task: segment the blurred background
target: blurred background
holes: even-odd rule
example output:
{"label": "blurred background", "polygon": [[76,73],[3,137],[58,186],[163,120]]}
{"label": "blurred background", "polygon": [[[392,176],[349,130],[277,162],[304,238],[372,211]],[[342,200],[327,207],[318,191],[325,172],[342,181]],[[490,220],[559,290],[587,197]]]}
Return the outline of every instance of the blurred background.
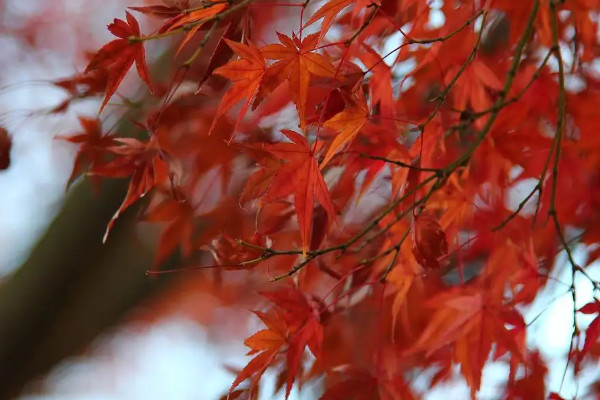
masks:
{"label": "blurred background", "polygon": [[[152,240],[137,240],[138,232],[133,222],[135,211],[126,215],[105,246],[101,240],[106,224],[124,196],[125,183],[117,181],[104,185],[99,194],[93,194],[87,181],[77,182],[68,192],[66,186],[73,164],[76,147],[56,136],[68,136],[81,131],[77,116],[95,117],[100,103],[84,101],[71,105],[65,114],[52,115],[47,112],[66,99],[66,93],[51,82],[81,72],[86,64],[85,55],[112,39],[105,26],[115,17],[122,17],[126,6],[133,5],[121,0],[101,1],[57,0],[52,2],[33,0],[2,1],[0,8],[0,126],[6,129],[12,142],[9,168],[0,172],[0,343],[0,399],[216,399],[225,393],[234,375],[226,370],[223,362],[229,360],[237,368],[244,361],[242,341],[247,330],[244,316],[241,329],[229,329],[221,335],[201,328],[215,316],[231,321],[233,313],[208,294],[198,295],[194,289],[203,283],[191,275],[152,279],[144,275],[153,258]],[[117,123],[109,111],[105,123]]]}
{"label": "blurred background", "polygon": [[[125,194],[125,181],[105,182],[100,193],[93,193],[87,180],[80,180],[69,190],[65,189],[77,148],[56,136],[69,136],[81,130],[77,116],[96,117],[99,101],[79,101],[60,116],[47,113],[67,98],[51,81],[81,72],[86,64],[85,54],[112,39],[105,26],[115,17],[123,18],[125,6],[140,5],[120,0],[0,0],[0,126],[6,129],[12,141],[9,167],[0,173],[0,399],[47,400],[53,399],[192,400],[220,399],[234,379],[234,369],[245,365],[243,339],[259,327],[243,303],[228,301],[227,295],[215,292],[205,272],[189,272],[149,278],[144,272],[152,265],[155,232],[135,224],[135,208],[124,214],[104,246],[101,239],[107,223]],[[525,311],[526,321],[532,321],[530,341],[553,366],[548,380],[555,391],[560,384],[572,328],[572,302],[564,287],[550,285],[533,307]],[[506,377],[506,369],[493,365],[485,370],[481,399],[494,399]],[[435,390],[429,398],[469,398],[465,385],[459,382]],[[592,287],[584,280],[578,283],[581,306],[591,299]],[[263,399],[273,398],[274,375],[267,375]],[[318,386],[303,391],[302,399],[317,398]],[[575,394],[576,388],[567,377],[562,394]],[[110,110],[105,117],[106,126],[120,123]],[[558,268],[556,279],[569,281],[569,271]],[[136,92],[138,82],[134,79],[120,90]],[[597,378],[599,370],[588,370],[588,383]],[[577,256],[585,257],[585,249],[578,249]],[[299,398],[295,389],[291,398]]]}

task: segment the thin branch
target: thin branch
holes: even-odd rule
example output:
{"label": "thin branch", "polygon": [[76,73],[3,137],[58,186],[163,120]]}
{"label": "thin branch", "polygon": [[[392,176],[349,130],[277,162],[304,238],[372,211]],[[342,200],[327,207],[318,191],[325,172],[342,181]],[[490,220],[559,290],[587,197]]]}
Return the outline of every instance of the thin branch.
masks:
{"label": "thin branch", "polygon": [[551,180],[550,208],[548,213],[554,224],[557,233],[567,255],[568,260],[571,267],[571,281],[570,290],[572,298],[573,308],[573,327],[567,359],[560,386],[559,391],[562,389],[575,347],[575,341],[579,334],[579,330],[577,318],[577,297],[575,283],[577,271],[581,269],[575,260],[569,245],[566,240],[556,209],[556,202],[560,161],[562,142],[564,132],[566,112],[566,95],[564,65],[560,44],[558,22],[558,13],[557,4],[550,0],[551,24],[553,44],[552,51],[558,63],[558,82],[559,86],[558,103],[558,116],[554,141],[554,148],[555,152]]}
{"label": "thin branch", "polygon": [[452,163],[444,169],[448,173],[454,170],[468,161],[474,152],[483,141],[487,135],[496,119],[501,108],[501,105],[505,103],[507,95],[512,87],[526,45],[533,32],[534,22],[539,9],[539,0],[536,0],[529,16],[525,31],[521,37],[517,45],[511,66],[503,88],[494,104],[494,108],[484,126],[481,130],[479,134],[468,149]]}
{"label": "thin branch", "polygon": [[438,168],[433,168],[421,167],[413,165],[397,160],[392,160],[384,157],[365,154],[366,153],[359,153],[360,157],[376,160],[382,161],[387,163],[394,164],[401,167],[415,170],[423,172],[432,172],[440,175],[443,171]]}
{"label": "thin branch", "polygon": [[[130,43],[144,42],[145,41],[165,38],[181,32],[187,31],[198,25],[201,25],[213,21],[220,21],[228,15],[233,13],[256,0],[243,0],[237,3],[217,14],[212,16],[188,23],[178,28],[165,32],[152,35],[138,36],[130,36],[128,39]],[[212,5],[217,3],[211,3]]]}

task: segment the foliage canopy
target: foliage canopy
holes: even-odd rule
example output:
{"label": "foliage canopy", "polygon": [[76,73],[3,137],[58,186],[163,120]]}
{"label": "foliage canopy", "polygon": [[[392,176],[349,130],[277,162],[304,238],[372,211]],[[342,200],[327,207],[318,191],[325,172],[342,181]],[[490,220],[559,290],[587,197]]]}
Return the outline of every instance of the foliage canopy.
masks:
{"label": "foliage canopy", "polygon": [[[142,214],[144,221],[163,224],[152,274],[161,274],[163,261],[178,251],[186,269],[207,275],[212,292],[237,299],[261,291],[255,313],[265,327],[246,339],[251,359],[230,387],[229,399],[256,399],[262,374],[269,368],[279,371],[278,387],[288,396],[293,386],[323,378],[323,399],[415,399],[427,394],[413,384],[418,373],[430,372],[429,388],[452,379],[455,365],[476,399],[485,365],[495,361],[510,366],[502,396],[508,399],[561,399],[545,387],[546,364],[526,340],[532,323],[521,315],[547,285],[556,284],[553,271],[568,267],[572,281],[562,283],[573,300],[573,328],[566,372],[575,379],[587,363],[599,361],[600,300],[577,306],[575,278],[583,275],[597,290],[600,284],[588,266],[600,257],[600,127],[597,112],[600,101],[598,22],[599,0],[460,0],[433,2],[422,0],[229,0],[164,0],[163,4],[132,7],[107,27],[116,38],[91,55],[87,68],[80,74],[55,82],[71,96],[53,111],[59,113],[81,98],[103,97],[98,119],[81,118],[81,131],[66,138],[80,146],[71,180],[80,175],[129,179],[129,191],[107,228],[107,235],[121,213],[145,195],[151,196]],[[116,137],[104,126],[101,119],[119,98],[138,129],[132,137]],[[117,97],[131,66],[151,93],[139,98]],[[163,62],[148,66],[146,49],[150,41],[160,44]],[[572,249],[580,243],[590,247],[584,264],[576,262]],[[597,317],[587,329],[578,325],[583,313]],[[157,28],[146,33],[137,22],[142,18]]]}

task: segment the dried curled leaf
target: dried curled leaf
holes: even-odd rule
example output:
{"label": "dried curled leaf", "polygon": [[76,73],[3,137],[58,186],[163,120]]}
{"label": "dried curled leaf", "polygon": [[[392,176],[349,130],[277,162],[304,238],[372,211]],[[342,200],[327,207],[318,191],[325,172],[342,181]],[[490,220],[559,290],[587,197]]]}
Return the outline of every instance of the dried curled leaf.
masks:
{"label": "dried curled leaf", "polygon": [[435,216],[428,211],[424,211],[415,217],[413,228],[413,245],[412,249],[416,259],[425,268],[432,269],[436,269],[440,267],[440,258],[444,256],[448,253],[448,245],[446,240],[446,236]]}
{"label": "dried curled leaf", "polygon": [[0,171],[9,168],[10,164],[10,153],[12,145],[12,141],[9,135],[7,130],[0,126]]}

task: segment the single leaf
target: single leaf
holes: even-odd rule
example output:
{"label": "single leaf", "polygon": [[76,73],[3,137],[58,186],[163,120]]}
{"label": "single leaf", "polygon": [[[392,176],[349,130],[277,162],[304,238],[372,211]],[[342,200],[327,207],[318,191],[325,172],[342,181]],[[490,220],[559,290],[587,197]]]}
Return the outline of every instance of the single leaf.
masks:
{"label": "single leaf", "polygon": [[254,354],[261,351],[268,350],[276,350],[280,348],[286,344],[286,338],[284,337],[278,332],[271,329],[264,329],[257,332],[253,335],[247,338],[244,342],[245,345],[251,348],[251,350],[248,355]]}
{"label": "single leaf", "polygon": [[585,332],[585,338],[584,345],[582,349],[578,355],[579,360],[583,359],[590,351],[595,344],[597,343],[600,336],[600,302],[596,299],[594,299],[594,302],[589,303],[579,309],[578,311],[584,314],[598,314],[594,320],[590,323]]}
{"label": "single leaf", "polygon": [[[100,121],[97,119],[91,119],[79,117],[80,124],[83,129],[83,132],[67,137],[59,136],[56,138],[68,141],[79,146],[77,154],[75,158],[74,167],[68,180],[67,187],[83,172],[100,168],[107,162],[107,157],[110,153],[110,149],[117,144],[113,136],[103,135]],[[92,176],[93,187],[99,191],[100,181],[99,176]]]}
{"label": "single leaf", "polygon": [[114,160],[96,167],[89,172],[91,174],[116,178],[130,178],[129,186],[124,200],[109,222],[103,240],[106,241],[108,234],[119,215],[136,201],[145,195],[159,183],[168,180],[169,169],[155,136],[152,136],[148,142],[144,142],[131,138],[113,138],[119,145],[107,148],[117,156]]}
{"label": "single leaf", "polygon": [[218,119],[232,108],[238,102],[244,100],[244,103],[238,117],[234,130],[235,131],[246,111],[255,98],[257,94],[265,72],[265,64],[264,59],[260,51],[252,42],[248,41],[248,45],[235,42],[225,39],[226,42],[233,51],[242,58],[239,60],[231,61],[225,65],[216,69],[214,73],[229,79],[233,84],[231,88],[225,93],[215,114],[214,120],[209,132],[213,130]]}
{"label": "single leaf", "polygon": [[205,3],[206,7],[201,8],[182,15],[183,16],[167,27],[165,31],[172,31],[189,24],[191,29],[198,28],[207,20],[215,16],[227,8],[227,3],[215,1],[213,5],[209,2]]}
{"label": "single leaf", "polygon": [[381,61],[382,57],[370,46],[362,44],[366,51],[360,52],[359,57],[362,62],[372,74],[369,79],[368,83],[369,87],[369,99],[372,107],[379,105],[381,116],[386,117],[381,123],[387,123],[390,127],[395,117],[395,109],[396,107],[393,94],[392,80],[392,70],[386,63]]}
{"label": "single leaf", "polygon": [[112,41],[105,45],[93,56],[85,70],[86,74],[96,70],[106,70],[108,74],[106,88],[106,94],[99,112],[101,113],[105,106],[116,91],[127,73],[135,61],[138,74],[143,81],[147,84],[152,92],[153,88],[149,71],[146,63],[144,46],[142,42],[130,42],[129,37],[140,37],[141,34],[138,22],[129,12],[126,12],[126,21],[119,19],[115,19],[113,23],[107,27],[118,39]]}
{"label": "single leaf", "polygon": [[73,100],[104,94],[107,88],[109,72],[103,68],[98,70],[92,70],[85,73],[79,73],[69,78],[61,79],[53,82],[54,85],[67,91],[71,96],[54,108],[51,112],[55,113],[65,111]]}
{"label": "single leaf", "polygon": [[286,391],[285,400],[289,397],[292,388],[300,367],[305,348],[308,346],[315,357],[320,358],[321,347],[323,340],[323,328],[317,318],[313,315],[303,327],[290,338],[287,354],[287,364]]}
{"label": "single leaf", "polygon": [[306,124],[306,104],[311,75],[329,78],[335,77],[335,70],[332,64],[323,56],[315,52],[318,42],[318,34],[307,35],[301,42],[296,36],[291,37],[278,33],[280,44],[272,44],[262,47],[261,51],[265,58],[277,61],[265,70],[265,80],[269,86],[268,90],[272,90],[284,81],[288,81],[291,94],[297,109],[300,121],[300,128],[304,131]]}
{"label": "single leaf", "polygon": [[304,27],[305,28],[319,20],[323,19],[319,35],[319,41],[323,38],[333,23],[335,19],[342,10],[356,1],[354,0],[331,0],[323,5],[305,24]]}
{"label": "single leaf", "polygon": [[194,233],[194,208],[190,202],[183,193],[176,189],[171,190],[175,193],[170,193],[165,199],[157,204],[150,207],[145,213],[144,220],[150,222],[165,222],[167,223],[162,232],[158,241],[154,263],[154,269],[157,269],[164,260],[180,245],[182,257],[189,257],[193,251],[194,245],[193,235]]}
{"label": "single leaf", "polygon": [[347,144],[353,140],[367,121],[369,116],[369,110],[363,93],[359,90],[357,94],[353,98],[353,103],[341,112],[325,122],[324,126],[340,132],[335,137],[330,146],[329,149],[321,163],[320,168],[324,168],[334,155]]}
{"label": "single leaf", "polygon": [[259,354],[250,361],[242,370],[237,376],[229,389],[229,393],[232,393],[235,388],[241,383],[247,379],[254,376],[255,381],[259,380],[265,371],[272,362],[277,354],[277,352],[273,350],[265,351]]}
{"label": "single leaf", "polygon": [[273,145],[265,146],[265,149],[286,162],[276,172],[269,189],[263,199],[267,201],[273,201],[295,192],[294,202],[302,241],[303,254],[306,255],[311,241],[313,212],[315,196],[324,208],[331,220],[335,220],[336,212],[327,187],[313,153],[304,137],[296,132],[287,130],[282,131],[293,143],[278,143]]}
{"label": "single leaf", "polygon": [[[426,306],[434,310],[433,315],[418,339],[406,354],[424,351],[427,358],[448,345],[454,350],[454,359],[461,364],[461,371],[470,387],[473,397],[480,387],[483,367],[487,360],[494,343],[503,350],[509,349],[512,356],[524,361],[525,336],[522,334],[525,324],[517,311],[510,307],[501,303],[502,299],[491,298],[484,290],[482,284],[464,287],[457,287],[438,294],[427,301]],[[507,327],[515,319],[519,320],[515,329]],[[505,318],[510,315],[509,321]]]}
{"label": "single leaf", "polygon": [[198,82],[198,88],[196,92],[199,93],[200,89],[203,84],[214,72],[218,68],[225,64],[233,55],[233,51],[231,47],[227,45],[227,43],[225,39],[230,40],[235,42],[241,40],[243,31],[241,23],[241,16],[231,22],[230,22],[220,35],[216,46],[210,58],[210,60],[202,76]]}

